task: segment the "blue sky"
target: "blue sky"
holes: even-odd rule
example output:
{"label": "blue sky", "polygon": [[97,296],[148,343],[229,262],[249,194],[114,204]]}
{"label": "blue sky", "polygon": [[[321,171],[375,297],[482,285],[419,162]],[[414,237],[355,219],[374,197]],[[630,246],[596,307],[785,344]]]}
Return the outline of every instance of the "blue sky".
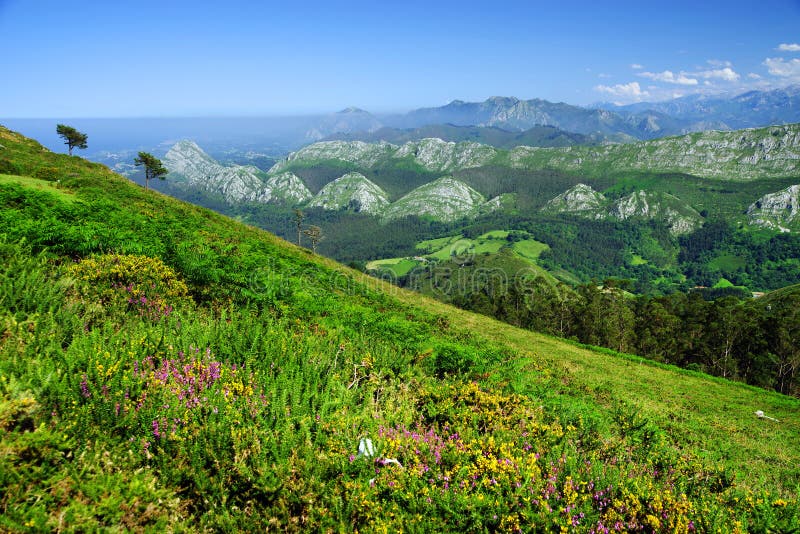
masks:
{"label": "blue sky", "polygon": [[662,100],[696,92],[740,91],[800,83],[800,1],[722,2],[712,0],[685,2],[416,2],[363,2],[149,1],[100,1],[0,0],[0,37],[4,45],[0,65],[0,117],[86,117],[284,115],[334,111],[353,105],[375,112],[401,111],[417,107],[442,105],[454,99],[477,101],[495,95],[538,98],[584,105],[599,101],[629,102]]}

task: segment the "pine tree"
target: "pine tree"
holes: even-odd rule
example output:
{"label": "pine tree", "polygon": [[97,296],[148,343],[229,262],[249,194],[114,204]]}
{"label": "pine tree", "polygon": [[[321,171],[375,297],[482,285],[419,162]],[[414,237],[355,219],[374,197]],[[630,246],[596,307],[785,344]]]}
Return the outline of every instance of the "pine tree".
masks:
{"label": "pine tree", "polygon": [[88,136],[74,128],[63,124],[58,124],[56,130],[58,135],[64,139],[69,151],[69,155],[72,155],[73,148],[86,149],[88,145],[87,144]]}
{"label": "pine tree", "polygon": [[157,178],[163,180],[168,172],[159,159],[146,152],[139,152],[138,157],[134,160],[135,166],[144,166],[145,174],[145,180],[146,190],[149,189],[149,180]]}

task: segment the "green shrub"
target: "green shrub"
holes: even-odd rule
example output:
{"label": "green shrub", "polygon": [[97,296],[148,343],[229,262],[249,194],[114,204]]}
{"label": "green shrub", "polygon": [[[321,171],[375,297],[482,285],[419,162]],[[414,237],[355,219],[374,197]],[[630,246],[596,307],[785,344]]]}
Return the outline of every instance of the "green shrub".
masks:
{"label": "green shrub", "polygon": [[90,309],[94,309],[103,313],[113,309],[135,310],[142,316],[154,320],[170,315],[175,306],[191,302],[186,284],[178,276],[176,272],[159,259],[145,256],[108,254],[84,259],[80,262],[69,267],[66,272],[76,280],[75,297]]}
{"label": "green shrub", "polygon": [[22,173],[21,169],[17,165],[5,158],[0,158],[0,174],[21,175]]}
{"label": "green shrub", "polygon": [[61,176],[61,172],[58,168],[50,166],[44,166],[36,169],[33,174],[35,178],[54,182],[59,180]]}
{"label": "green shrub", "polygon": [[434,369],[435,376],[441,377],[453,374],[465,374],[472,370],[480,361],[480,357],[478,353],[474,348],[459,344],[442,342],[435,348]]}

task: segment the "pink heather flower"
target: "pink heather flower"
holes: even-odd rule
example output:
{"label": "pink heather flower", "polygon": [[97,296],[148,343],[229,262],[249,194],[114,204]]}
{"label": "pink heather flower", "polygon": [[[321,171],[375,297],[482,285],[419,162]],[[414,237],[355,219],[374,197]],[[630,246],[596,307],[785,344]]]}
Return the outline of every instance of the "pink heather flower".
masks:
{"label": "pink heather flower", "polygon": [[80,386],[82,395],[86,398],[92,397],[91,396],[91,394],[88,388],[88,383],[86,374],[84,374],[82,378],[83,378],[81,383]]}
{"label": "pink heather flower", "polygon": [[153,428],[153,433],[154,437],[158,439],[159,437],[160,439],[161,435],[159,432],[159,424],[157,420],[153,420],[152,426]]}

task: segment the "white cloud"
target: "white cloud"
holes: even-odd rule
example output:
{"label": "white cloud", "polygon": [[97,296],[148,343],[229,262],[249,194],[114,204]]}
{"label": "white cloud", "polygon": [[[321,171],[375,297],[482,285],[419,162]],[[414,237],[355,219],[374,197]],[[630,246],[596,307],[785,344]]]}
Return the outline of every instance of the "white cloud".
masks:
{"label": "white cloud", "polygon": [[668,70],[664,71],[659,73],[645,72],[640,73],[639,76],[645,77],[657,81],[681,85],[697,85],[699,80],[687,77],[683,72],[676,74]]}
{"label": "white cloud", "polygon": [[757,80],[761,79],[762,77],[759,75],[755,73],[748,73],[747,77],[750,79]]}
{"label": "white cloud", "polygon": [[777,50],[787,52],[800,52],[800,44],[794,43],[789,44],[785,43],[781,43],[777,48]]}
{"label": "white cloud", "polygon": [[707,62],[710,65],[714,67],[732,67],[732,63],[730,61],[724,60],[709,59]]}
{"label": "white cloud", "polygon": [[640,70],[644,68],[641,64],[634,63],[630,65],[631,68],[635,70]]}
{"label": "white cloud", "polygon": [[603,73],[599,73],[598,76],[600,78],[611,78],[612,76],[611,74]]}
{"label": "white cloud", "polygon": [[595,86],[594,90],[620,98],[628,102],[638,102],[649,96],[648,92],[642,90],[638,82],[632,82],[625,84],[617,84],[612,86],[600,85]]}
{"label": "white cloud", "polygon": [[730,82],[734,82],[739,80],[740,76],[739,74],[729,67],[725,67],[725,68],[708,70],[695,73],[693,75],[706,79],[718,79]]}
{"label": "white cloud", "polygon": [[767,68],[769,73],[776,76],[793,79],[800,80],[800,59],[796,58],[788,61],[782,58],[767,58],[763,63]]}

